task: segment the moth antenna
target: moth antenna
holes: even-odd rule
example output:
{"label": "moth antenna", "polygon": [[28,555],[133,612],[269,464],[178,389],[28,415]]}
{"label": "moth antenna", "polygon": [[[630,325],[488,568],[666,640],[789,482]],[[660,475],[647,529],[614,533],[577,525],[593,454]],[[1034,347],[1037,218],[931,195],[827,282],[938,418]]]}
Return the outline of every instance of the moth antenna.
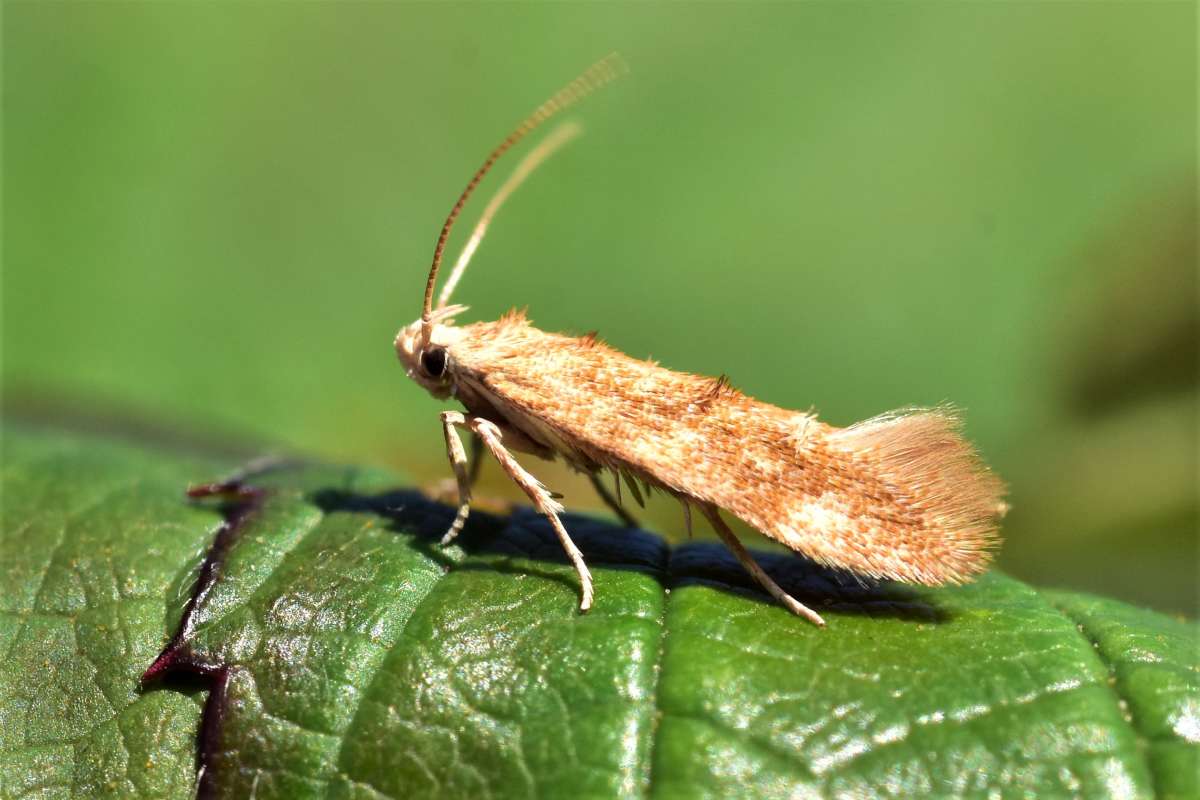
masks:
{"label": "moth antenna", "polygon": [[436,308],[440,309],[448,303],[451,295],[484,236],[491,222],[502,205],[529,176],[559,150],[582,133],[582,126],[574,122],[567,122],[559,126],[524,157],[512,173],[490,199],[438,296]]}
{"label": "moth antenna", "polygon": [[597,62],[547,100],[515,128],[489,155],[482,165],[474,174],[452,208],[442,228],[437,241],[424,296],[422,319],[422,337],[427,343],[432,333],[432,304],[436,278],[450,232],[465,203],[483,178],[502,155],[529,133],[547,120],[623,74],[627,68],[619,55],[613,53]]}

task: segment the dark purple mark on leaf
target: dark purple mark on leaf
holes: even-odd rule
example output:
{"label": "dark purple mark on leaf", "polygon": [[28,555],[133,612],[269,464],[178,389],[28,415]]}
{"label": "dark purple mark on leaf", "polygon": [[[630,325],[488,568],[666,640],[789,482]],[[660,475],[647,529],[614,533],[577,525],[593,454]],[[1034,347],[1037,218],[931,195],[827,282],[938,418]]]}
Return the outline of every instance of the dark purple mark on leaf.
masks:
{"label": "dark purple mark on leaf", "polygon": [[[220,575],[223,563],[250,518],[263,506],[269,491],[244,484],[248,477],[287,463],[271,459],[263,468],[245,470],[237,479],[191,487],[186,494],[193,499],[220,498],[224,519],[200,568],[199,575],[175,634],[142,676],[142,683],[174,678],[197,679],[210,689],[203,711],[197,743],[198,770],[196,796],[202,800],[216,796],[217,786],[213,764],[226,711],[228,686],[237,667],[199,656],[190,648],[199,608]],[[567,515],[566,522],[591,564],[651,570],[666,588],[693,583],[707,583],[720,588],[758,594],[757,586],[722,546],[701,542],[670,549],[659,536],[586,517]],[[819,567],[793,554],[758,556],[770,573],[797,594],[823,597],[842,613],[863,613],[924,621],[943,621],[947,617],[901,587],[883,587]],[[316,492],[311,501],[325,512],[340,511],[372,513],[392,522],[397,531],[415,533],[418,541],[435,542],[441,537],[455,509],[429,500],[414,490],[399,490],[373,496],[329,489]],[[475,553],[495,553],[565,563],[561,547],[548,523],[533,509],[518,509],[506,518],[474,513],[458,544]],[[451,572],[455,565],[440,561],[443,572]]]}
{"label": "dark purple mark on leaf", "polygon": [[178,676],[198,677],[209,685],[209,693],[202,715],[198,744],[198,779],[196,798],[207,798],[215,795],[214,773],[211,762],[219,743],[220,726],[225,712],[225,700],[232,669],[229,665],[214,662],[198,657],[189,646],[198,609],[216,581],[225,558],[237,539],[244,524],[261,506],[266,494],[265,490],[247,486],[238,481],[191,486],[187,492],[188,497],[194,499],[218,497],[223,500],[221,511],[225,518],[202,563],[196,584],[184,610],[178,629],[158,656],[142,675],[142,683]]}

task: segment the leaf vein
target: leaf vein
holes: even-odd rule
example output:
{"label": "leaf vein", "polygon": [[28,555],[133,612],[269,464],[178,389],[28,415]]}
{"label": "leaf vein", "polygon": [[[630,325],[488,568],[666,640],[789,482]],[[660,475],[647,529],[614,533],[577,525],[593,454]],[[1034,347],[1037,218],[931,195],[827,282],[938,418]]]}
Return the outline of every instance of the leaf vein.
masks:
{"label": "leaf vein", "polygon": [[1091,633],[1085,620],[1077,616],[1062,606],[1050,600],[1045,601],[1069,621],[1087,643],[1097,662],[1101,664],[1110,677],[1106,683],[1115,702],[1118,712],[1129,721],[1137,743],[1137,755],[1151,781],[1152,796],[1158,797],[1160,793],[1160,780],[1148,755],[1148,738],[1137,723],[1137,719],[1127,698],[1120,692],[1121,682],[1116,669],[1116,664],[1105,658],[1102,652],[1099,639]]}
{"label": "leaf vein", "polygon": [[649,797],[653,793],[655,782],[655,758],[663,711],[660,704],[661,685],[666,653],[667,640],[669,629],[667,623],[672,594],[671,589],[671,570],[674,548],[667,548],[665,562],[661,568],[663,595],[662,611],[658,620],[661,630],[657,654],[653,672],[653,685],[650,690],[650,704],[651,715],[646,754],[647,763],[646,774],[645,796]]}

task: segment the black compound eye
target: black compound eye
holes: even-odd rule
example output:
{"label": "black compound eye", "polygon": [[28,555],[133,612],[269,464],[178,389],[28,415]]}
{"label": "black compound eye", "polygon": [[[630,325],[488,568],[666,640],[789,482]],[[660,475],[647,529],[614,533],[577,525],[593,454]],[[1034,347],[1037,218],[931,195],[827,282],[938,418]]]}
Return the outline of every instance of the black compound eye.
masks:
{"label": "black compound eye", "polygon": [[420,358],[420,362],[423,369],[432,377],[441,377],[445,370],[447,361],[447,354],[444,348],[436,347],[422,351]]}

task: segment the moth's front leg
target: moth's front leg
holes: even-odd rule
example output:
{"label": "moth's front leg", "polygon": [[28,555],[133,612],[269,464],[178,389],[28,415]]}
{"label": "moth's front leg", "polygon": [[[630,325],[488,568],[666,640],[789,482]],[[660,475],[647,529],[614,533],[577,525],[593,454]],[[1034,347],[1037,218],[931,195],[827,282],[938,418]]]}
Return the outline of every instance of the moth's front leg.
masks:
{"label": "moth's front leg", "polygon": [[478,480],[482,465],[483,447],[482,441],[478,435],[472,432],[470,442],[469,464],[468,471],[468,483],[472,490]]}
{"label": "moth's front leg", "polygon": [[456,427],[468,424],[462,412],[452,411],[444,411],[440,416],[442,422],[448,455],[457,482],[459,497],[459,507],[455,518],[449,529],[439,542],[443,545],[450,544],[463,528],[470,512],[471,482],[467,469],[466,455]]}
{"label": "moth's front leg", "polygon": [[581,585],[581,595],[580,612],[587,612],[591,606],[593,599],[592,578],[581,553],[568,534],[559,517],[564,509],[544,486],[521,466],[501,442],[501,431],[493,422],[477,417],[470,417],[468,424],[471,430],[477,434],[505,471],[527,495],[539,511],[549,520],[567,555],[577,572]]}
{"label": "moth's front leg", "polygon": [[[482,464],[483,444],[479,437],[472,432],[469,441],[467,457],[467,483],[472,492],[478,480]],[[427,487],[425,493],[430,497],[440,502],[453,502],[453,498],[459,494],[458,480],[454,478],[445,478]],[[494,500],[497,505],[504,501]]]}

